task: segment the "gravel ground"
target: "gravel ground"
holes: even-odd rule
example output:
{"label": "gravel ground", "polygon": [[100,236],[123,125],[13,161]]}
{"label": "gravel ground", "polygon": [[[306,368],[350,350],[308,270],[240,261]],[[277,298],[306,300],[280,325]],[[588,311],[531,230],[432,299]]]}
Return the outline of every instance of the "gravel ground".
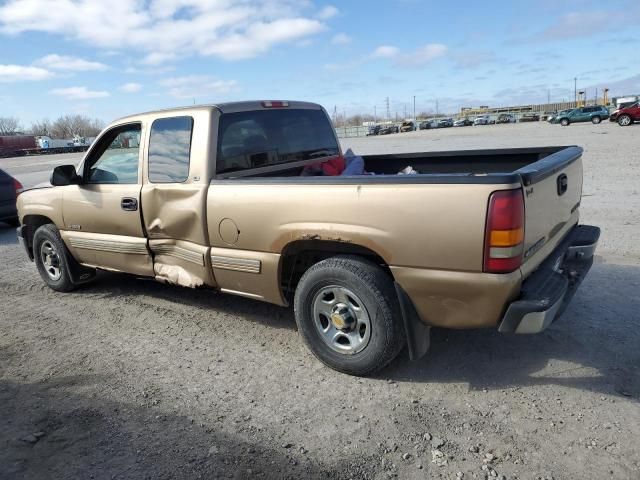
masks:
{"label": "gravel ground", "polygon": [[[640,208],[636,175],[640,162],[637,149],[640,127],[525,124],[452,129],[343,141],[360,153],[562,144],[584,145],[585,180],[582,220],[604,227],[597,262],[561,320],[539,336],[505,336],[492,331],[433,331],[431,351],[419,362],[409,362],[406,353],[374,378],[353,378],[322,367],[302,345],[290,310],[202,290],[188,290],[115,274],[101,274],[95,283],[67,295],[48,290],[16,244],[14,231],[0,227],[0,299],[0,478],[292,478],[379,479],[390,478],[504,478],[513,479],[640,478],[640,328],[640,257],[638,215]],[[0,160],[0,166],[19,176],[40,174],[31,157],[27,167],[12,159]],[[58,159],[49,156],[45,170]]]}

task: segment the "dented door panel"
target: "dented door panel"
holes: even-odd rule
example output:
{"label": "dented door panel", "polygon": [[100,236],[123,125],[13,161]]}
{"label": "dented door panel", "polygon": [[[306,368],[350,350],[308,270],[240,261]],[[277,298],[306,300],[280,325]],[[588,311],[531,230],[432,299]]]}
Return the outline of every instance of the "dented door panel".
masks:
{"label": "dented door panel", "polygon": [[153,254],[154,262],[154,273],[157,280],[187,287],[194,288],[205,285],[215,286],[212,273],[207,259],[209,248],[195,243],[180,240],[166,239],[155,240],[151,239],[149,243],[149,247]]}
{"label": "dented door panel", "polygon": [[61,237],[76,260],[85,265],[112,271],[130,273],[135,275],[148,276],[153,276],[153,266],[145,237],[139,237],[75,231],[61,231]]}

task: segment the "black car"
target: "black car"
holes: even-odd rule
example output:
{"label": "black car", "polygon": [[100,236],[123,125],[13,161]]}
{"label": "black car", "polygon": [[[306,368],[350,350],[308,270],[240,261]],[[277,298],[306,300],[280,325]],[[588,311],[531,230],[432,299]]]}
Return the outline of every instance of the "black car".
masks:
{"label": "black car", "polygon": [[372,136],[379,135],[381,128],[382,128],[381,125],[373,125],[375,126],[370,126],[368,131],[367,136]]}
{"label": "black car", "polygon": [[393,125],[383,125],[379,132],[379,135],[383,135],[395,133],[399,133],[399,129],[398,125],[391,124]]}
{"label": "black car", "polygon": [[540,117],[538,114],[534,113],[526,113],[524,114],[523,114],[519,121],[522,122],[535,122],[540,121]]}
{"label": "black car", "polygon": [[18,218],[16,206],[16,199],[23,187],[20,182],[2,170],[0,170],[0,222],[4,222],[12,226],[18,226]]}
{"label": "black car", "polygon": [[453,127],[454,124],[453,119],[449,118],[447,119],[442,119],[438,121],[438,128],[444,128]]}

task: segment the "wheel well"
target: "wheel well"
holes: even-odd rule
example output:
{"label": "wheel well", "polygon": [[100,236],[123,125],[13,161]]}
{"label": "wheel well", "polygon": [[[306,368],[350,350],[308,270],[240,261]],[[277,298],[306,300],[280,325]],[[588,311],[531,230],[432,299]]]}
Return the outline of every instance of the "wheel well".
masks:
{"label": "wheel well", "polygon": [[355,244],[346,242],[317,240],[302,240],[293,242],[287,245],[282,253],[280,275],[280,283],[283,294],[287,300],[291,299],[302,276],[311,266],[325,259],[339,255],[356,255],[367,259],[379,265],[391,276],[391,272],[388,265],[382,257],[371,249]]}
{"label": "wheel well", "polygon": [[33,255],[32,249],[33,245],[33,239],[35,232],[40,226],[51,223],[55,223],[51,219],[45,216],[41,215],[26,215],[22,221],[23,225],[27,227],[25,232],[23,232],[25,241],[31,255]]}

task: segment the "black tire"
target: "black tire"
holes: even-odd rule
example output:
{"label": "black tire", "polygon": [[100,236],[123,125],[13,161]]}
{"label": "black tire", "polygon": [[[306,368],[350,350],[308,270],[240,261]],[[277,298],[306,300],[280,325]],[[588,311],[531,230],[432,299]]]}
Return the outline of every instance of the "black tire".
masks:
{"label": "black tire", "polygon": [[593,116],[591,120],[593,124],[597,124],[601,123],[601,117],[597,116]]}
{"label": "black tire", "polygon": [[[55,291],[64,292],[68,292],[73,290],[75,286],[71,279],[69,264],[72,259],[61,238],[57,228],[52,224],[46,224],[39,227],[34,234],[33,243],[33,249],[34,259],[39,273],[46,285]],[[45,265],[44,252],[48,247],[52,247],[57,260],[53,261],[49,258],[50,265]],[[59,276],[52,275],[51,268],[55,268],[59,269]]]}
{"label": "black tire", "polygon": [[[405,337],[400,308],[392,278],[379,266],[362,258],[353,256],[338,256],[321,261],[305,272],[296,289],[294,303],[295,318],[300,333],[307,346],[316,357],[327,366],[344,373],[352,375],[369,375],[383,368],[395,358],[405,345]],[[316,324],[319,320],[314,318],[314,301],[323,289],[335,286],[348,289],[356,295],[364,308],[371,326],[368,342],[359,352],[348,354],[335,351],[326,343]]]}
{"label": "black tire", "polygon": [[621,126],[628,126],[632,124],[633,120],[630,115],[624,114],[620,115],[619,115],[617,119],[617,123]]}
{"label": "black tire", "polygon": [[562,118],[564,119],[561,119],[560,123],[562,126],[566,126],[570,125],[570,121],[566,118]]}

